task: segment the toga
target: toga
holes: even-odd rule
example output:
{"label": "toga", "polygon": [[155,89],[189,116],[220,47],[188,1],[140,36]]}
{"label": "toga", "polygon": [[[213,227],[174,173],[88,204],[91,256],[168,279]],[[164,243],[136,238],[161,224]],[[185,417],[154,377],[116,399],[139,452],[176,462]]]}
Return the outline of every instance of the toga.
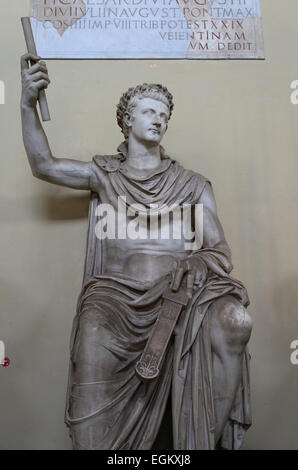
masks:
{"label": "toga", "polygon": [[[170,273],[155,282],[144,282],[121,273],[105,273],[105,240],[99,240],[95,233],[96,216],[95,209],[100,202],[99,175],[104,171],[112,197],[126,196],[128,204],[143,204],[146,208],[151,204],[199,204],[200,196],[208,180],[198,173],[185,169],[162,150],[161,166],[145,177],[132,176],[120,166],[125,159],[127,148],[123,143],[115,156],[95,156],[92,161],[91,195],[84,280],[73,325],[70,346],[70,364],[65,417],[75,449],[140,450],[151,449],[160,427],[168,399],[171,396],[173,443],[173,450],[191,450],[214,449],[215,418],[212,379],[212,355],[209,326],[209,307],[217,298],[231,294],[246,307],[250,302],[244,285],[228,275],[232,269],[230,254],[211,247],[202,247],[196,254],[202,257],[208,268],[208,276],[203,287],[196,287],[191,300],[181,313],[165,355],[159,377],[150,383],[143,383],[135,376],[135,367],[144,349],[150,333],[161,309],[163,292],[168,288],[171,277]],[[246,349],[243,360],[241,381],[230,415],[219,444],[225,449],[240,449],[245,433],[251,423],[248,353]],[[91,333],[89,347],[95,362],[93,375],[86,380],[77,364],[85,329]]]}

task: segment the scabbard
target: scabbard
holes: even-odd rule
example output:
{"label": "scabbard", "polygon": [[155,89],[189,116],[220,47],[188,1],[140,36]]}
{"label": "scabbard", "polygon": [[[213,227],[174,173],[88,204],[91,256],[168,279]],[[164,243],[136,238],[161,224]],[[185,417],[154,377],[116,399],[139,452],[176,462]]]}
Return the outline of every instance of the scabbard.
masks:
{"label": "scabbard", "polygon": [[158,377],[160,371],[160,367],[169,342],[178,319],[182,309],[187,305],[189,298],[186,294],[185,290],[181,288],[176,292],[173,292],[169,287],[163,295],[163,301],[160,313],[152,330],[140,359],[136,365],[135,371],[137,376],[141,381],[146,382],[152,381]]}

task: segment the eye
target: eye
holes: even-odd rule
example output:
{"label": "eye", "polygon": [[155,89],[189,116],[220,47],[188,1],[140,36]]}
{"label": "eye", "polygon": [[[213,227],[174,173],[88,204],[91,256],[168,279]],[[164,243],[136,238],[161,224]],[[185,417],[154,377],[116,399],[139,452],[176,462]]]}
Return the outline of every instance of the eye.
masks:
{"label": "eye", "polygon": [[154,110],[150,109],[145,109],[143,112],[143,114],[154,114]]}
{"label": "eye", "polygon": [[165,122],[168,122],[168,118],[167,114],[163,113],[161,114],[160,115],[161,119]]}

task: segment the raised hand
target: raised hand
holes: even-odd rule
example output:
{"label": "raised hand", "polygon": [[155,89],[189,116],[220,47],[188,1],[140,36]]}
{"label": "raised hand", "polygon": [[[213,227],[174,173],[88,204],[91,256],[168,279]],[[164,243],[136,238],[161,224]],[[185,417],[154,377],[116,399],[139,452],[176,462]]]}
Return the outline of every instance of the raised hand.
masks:
{"label": "raised hand", "polygon": [[[40,90],[46,89],[50,82],[47,67],[45,62],[40,60],[40,57],[27,53],[21,57],[21,65],[22,87],[22,104],[31,107],[35,109],[38,98]],[[30,66],[28,62],[35,63]]]}

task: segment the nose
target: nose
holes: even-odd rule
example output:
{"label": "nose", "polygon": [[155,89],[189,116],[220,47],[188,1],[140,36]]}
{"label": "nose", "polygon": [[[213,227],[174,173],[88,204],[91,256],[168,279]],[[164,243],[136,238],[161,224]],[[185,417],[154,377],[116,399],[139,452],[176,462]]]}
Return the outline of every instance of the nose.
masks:
{"label": "nose", "polygon": [[154,126],[155,125],[159,127],[161,127],[161,118],[159,116],[155,116],[154,122]]}

